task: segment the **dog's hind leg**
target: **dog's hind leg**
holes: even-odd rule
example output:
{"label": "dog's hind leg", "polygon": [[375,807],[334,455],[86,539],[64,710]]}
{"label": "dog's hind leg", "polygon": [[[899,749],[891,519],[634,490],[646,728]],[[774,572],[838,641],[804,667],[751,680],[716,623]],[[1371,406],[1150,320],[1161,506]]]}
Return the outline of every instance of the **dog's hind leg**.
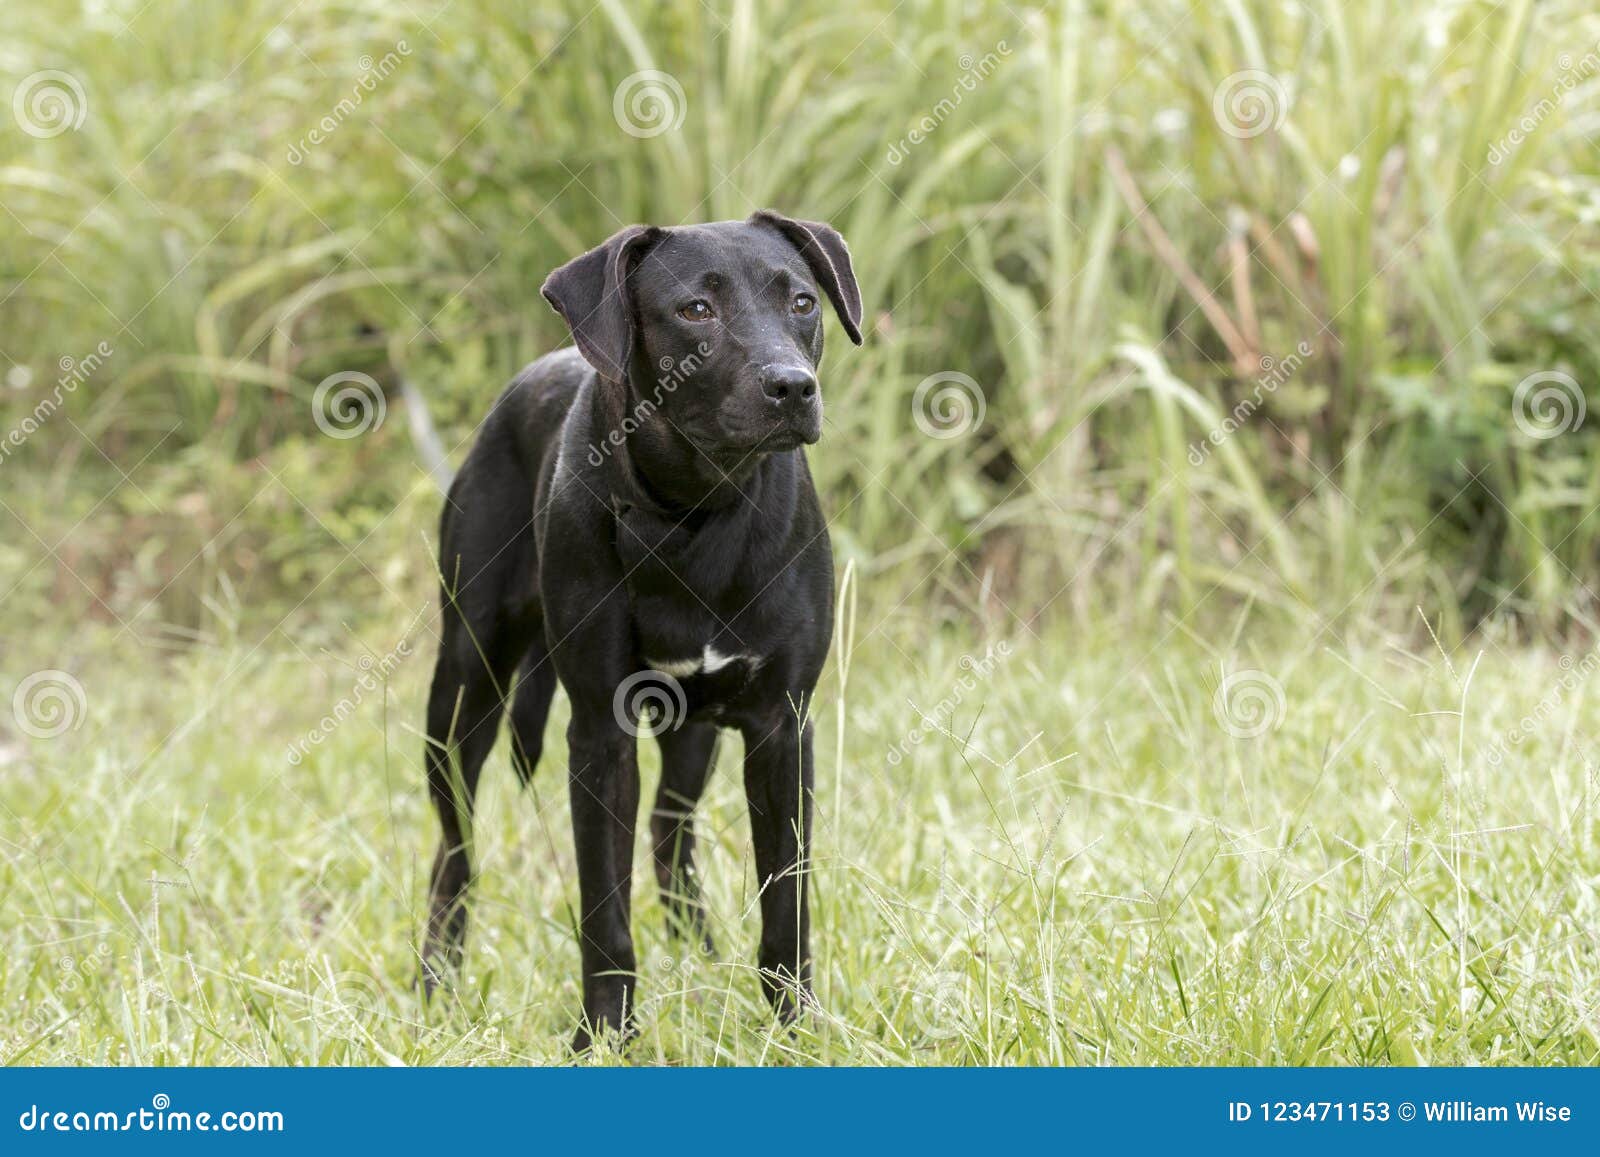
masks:
{"label": "dog's hind leg", "polygon": [[550,708],[558,682],[555,668],[541,639],[530,647],[519,668],[518,679],[510,710],[510,730],[513,744],[512,761],[521,783],[525,786],[530,782],[542,752],[544,733]]}
{"label": "dog's hind leg", "polygon": [[473,804],[482,766],[493,746],[504,707],[507,681],[520,650],[511,638],[476,638],[459,612],[447,603],[444,615],[444,634],[429,696],[426,759],[429,790],[441,824],[441,841],[431,870],[430,915],[423,953],[422,979],[427,993],[443,981],[445,970],[459,964],[467,925],[467,893],[471,878],[471,831]]}
{"label": "dog's hind leg", "polygon": [[696,841],[693,814],[715,764],[719,729],[712,723],[685,723],[675,730],[665,730],[656,737],[662,756],[662,774],[650,822],[656,875],[674,934],[695,940],[707,954],[715,952],[693,859]]}

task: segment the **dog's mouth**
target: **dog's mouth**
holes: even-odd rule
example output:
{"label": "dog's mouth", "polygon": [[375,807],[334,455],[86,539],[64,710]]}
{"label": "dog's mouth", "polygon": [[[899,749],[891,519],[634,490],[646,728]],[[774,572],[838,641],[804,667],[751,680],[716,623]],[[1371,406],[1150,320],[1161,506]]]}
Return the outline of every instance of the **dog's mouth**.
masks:
{"label": "dog's mouth", "polygon": [[784,416],[779,425],[780,435],[788,440],[787,448],[791,449],[799,445],[814,445],[819,441],[822,433],[822,407],[819,397],[812,405]]}
{"label": "dog's mouth", "polygon": [[756,447],[757,451],[776,452],[791,450],[803,445],[815,445],[821,438],[821,422],[819,416],[815,421],[789,422],[780,423],[760,439]]}
{"label": "dog's mouth", "polygon": [[785,451],[816,444],[822,436],[822,408],[819,400],[808,406],[795,406],[783,412],[773,412],[773,408],[744,406],[725,412],[720,423],[720,443],[728,451],[743,455]]}

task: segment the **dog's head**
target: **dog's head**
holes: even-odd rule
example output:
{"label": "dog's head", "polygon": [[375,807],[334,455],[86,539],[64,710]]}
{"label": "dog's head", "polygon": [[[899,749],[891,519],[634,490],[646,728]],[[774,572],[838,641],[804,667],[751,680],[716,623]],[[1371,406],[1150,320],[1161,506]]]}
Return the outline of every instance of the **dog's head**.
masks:
{"label": "dog's head", "polygon": [[816,373],[823,352],[822,297],[828,298],[852,342],[861,343],[862,304],[848,249],[838,232],[829,226],[762,211],[745,220],[678,228],[630,227],[550,274],[541,291],[567,322],[579,350],[611,388],[626,391],[674,430],[706,453],[736,457],[817,442],[821,432],[822,399]]}

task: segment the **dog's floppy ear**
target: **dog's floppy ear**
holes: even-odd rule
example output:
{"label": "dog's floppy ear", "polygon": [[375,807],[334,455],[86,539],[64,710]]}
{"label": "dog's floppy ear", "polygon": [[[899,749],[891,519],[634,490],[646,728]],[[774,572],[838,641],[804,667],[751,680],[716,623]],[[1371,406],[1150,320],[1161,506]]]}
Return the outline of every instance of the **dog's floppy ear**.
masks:
{"label": "dog's floppy ear", "polygon": [[792,219],[769,210],[761,210],[750,216],[749,221],[772,226],[792,243],[806,261],[813,275],[828,296],[846,332],[854,344],[861,345],[862,300],[847,245],[838,231],[824,223]]}
{"label": "dog's floppy ear", "polygon": [[658,239],[665,232],[657,227],[635,225],[621,230],[599,246],[557,268],[545,281],[540,291],[566,322],[581,353],[603,378],[613,381],[625,380],[632,344],[632,313],[626,293],[626,277],[631,264],[644,244]]}

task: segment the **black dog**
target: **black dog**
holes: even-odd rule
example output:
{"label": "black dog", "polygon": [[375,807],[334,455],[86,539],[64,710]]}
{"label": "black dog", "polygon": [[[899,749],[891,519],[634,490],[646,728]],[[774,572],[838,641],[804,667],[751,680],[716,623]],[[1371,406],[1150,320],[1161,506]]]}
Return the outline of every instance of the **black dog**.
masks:
{"label": "black dog", "polygon": [[809,998],[807,867],[813,773],[809,708],[832,635],[833,574],[829,539],[803,451],[821,436],[822,402],[815,371],[824,350],[819,293],[827,295],[851,340],[860,345],[861,301],[847,247],[831,227],[759,211],[748,220],[684,228],[631,227],[555,271],[542,288],[577,343],[527,366],[496,403],[450,492],[442,521],[443,638],[428,705],[427,777],[444,833],[433,869],[422,979],[430,992],[461,955],[466,923],[471,808],[479,773],[509,701],[514,764],[525,783],[534,771],[557,678],[570,697],[569,779],[579,878],[584,1017],[573,1046],[581,1051],[602,1028],[630,1033],[637,965],[630,930],[630,883],[640,788],[635,740],[641,715],[651,716],[664,768],[651,823],[656,873],[675,925],[710,947],[693,868],[692,809],[706,785],[719,726],[740,730],[763,925],[758,961],[766,994],[780,1016],[790,1019]]}

